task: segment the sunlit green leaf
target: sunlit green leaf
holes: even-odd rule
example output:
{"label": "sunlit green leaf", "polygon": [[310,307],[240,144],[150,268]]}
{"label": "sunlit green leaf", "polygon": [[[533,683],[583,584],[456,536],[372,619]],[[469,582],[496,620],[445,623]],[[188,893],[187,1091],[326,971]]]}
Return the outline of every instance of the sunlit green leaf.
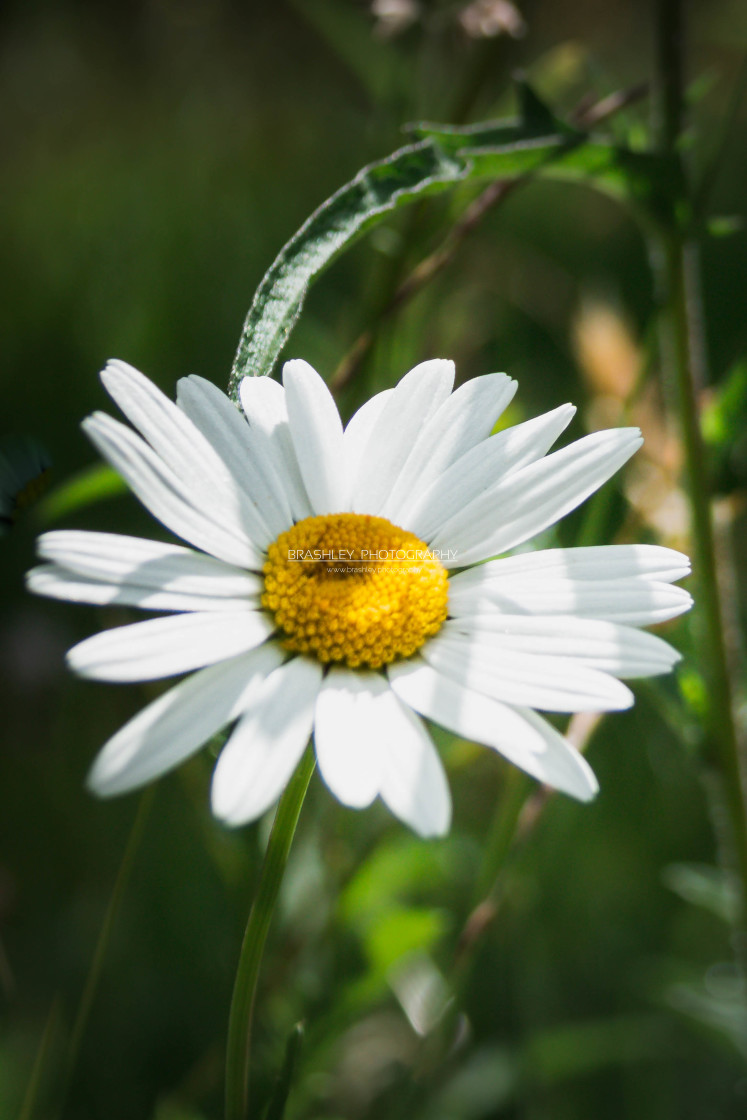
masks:
{"label": "sunlit green leaf", "polygon": [[241,377],[269,374],[302,308],[309,284],[345,249],[397,208],[423,196],[447,190],[462,182],[530,176],[552,168],[553,174],[584,181],[641,205],[653,218],[669,224],[678,208],[670,202],[683,198],[678,162],[651,154],[634,152],[580,131],[557,119],[526,84],[519,84],[520,115],[516,119],[459,127],[431,124],[410,125],[415,142],[362,169],[354,178],[320,206],[285,246],[263,278],[245,320],[228,388],[235,398]]}
{"label": "sunlit green leaf", "polygon": [[443,913],[434,909],[398,908],[381,915],[368,931],[365,941],[366,952],[375,970],[385,973],[404,957],[414,952],[430,949],[442,935],[445,929],[446,917]]}
{"label": "sunlit green leaf", "polygon": [[557,122],[532,93],[520,92],[524,115],[516,120],[461,130],[424,125],[413,128],[421,138],[383,159],[364,167],[354,178],[317,209],[284,247],[261,282],[246,318],[232,372],[230,390],[234,396],[241,377],[269,373],[299,314],[309,285],[344,249],[393,210],[427,194],[439,192],[469,180],[518,176],[535,170],[585,141],[585,135]]}
{"label": "sunlit green leaf", "polygon": [[106,464],[97,463],[75,475],[50,492],[37,508],[38,519],[43,524],[55,521],[74,511],[125,492],[127,488],[122,478]]}
{"label": "sunlit green leaf", "polygon": [[358,869],[340,898],[340,913],[349,924],[360,928],[377,919],[382,909],[396,902],[411,901],[468,869],[471,856],[468,843],[453,838],[450,844],[435,844],[425,845],[401,832],[388,843],[382,843]]}

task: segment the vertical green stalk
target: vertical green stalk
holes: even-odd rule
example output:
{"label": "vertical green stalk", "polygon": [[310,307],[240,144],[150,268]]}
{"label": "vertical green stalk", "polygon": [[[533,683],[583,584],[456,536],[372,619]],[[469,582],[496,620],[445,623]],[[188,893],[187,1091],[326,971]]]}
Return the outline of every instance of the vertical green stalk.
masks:
{"label": "vertical green stalk", "polygon": [[[686,463],[687,486],[691,511],[698,593],[697,608],[702,624],[702,649],[709,694],[711,762],[719,770],[730,824],[733,858],[741,887],[739,924],[743,927],[747,916],[747,818],[720,597],[707,467],[701,431],[694,366],[699,347],[695,334],[700,316],[694,315],[690,295],[695,286],[688,285],[688,267],[692,267],[696,255],[689,252],[688,231],[681,212],[689,210],[686,191],[682,198],[672,197],[671,221],[659,231],[653,254],[663,300],[662,317],[663,340],[674,380]],[[683,113],[682,41],[683,37],[681,0],[658,0],[658,120],[659,152],[679,163],[678,149]]]}
{"label": "vertical green stalk", "polygon": [[248,1116],[248,1096],[252,1018],[259,970],[266,940],[302,805],[315,765],[314,753],[308,749],[291,779],[279,803],[262,867],[258,889],[251,909],[240,952],[230,1011],[227,1042],[225,1120],[245,1120]]}
{"label": "vertical green stalk", "polygon": [[711,761],[720,771],[731,828],[734,860],[741,882],[741,923],[747,916],[747,818],[722,615],[722,608],[716,563],[713,524],[705,458],[694,379],[689,323],[685,256],[686,246],[679,234],[671,233],[664,237],[661,248],[662,266],[668,292],[663,324],[668,338],[684,447],[695,552],[695,572],[697,580],[697,606],[702,622],[702,639],[709,698]]}

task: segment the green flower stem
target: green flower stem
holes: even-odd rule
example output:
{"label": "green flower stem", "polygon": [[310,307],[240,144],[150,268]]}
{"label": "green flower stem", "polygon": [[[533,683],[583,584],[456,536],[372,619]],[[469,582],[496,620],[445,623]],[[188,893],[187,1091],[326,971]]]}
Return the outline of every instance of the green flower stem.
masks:
{"label": "green flower stem", "polygon": [[713,524],[706,465],[693,372],[686,267],[686,245],[675,231],[664,236],[661,248],[662,267],[668,296],[665,308],[663,325],[668,337],[670,358],[675,380],[682,435],[686,458],[687,484],[691,510],[697,584],[697,607],[701,620],[705,671],[709,694],[711,761],[719,770],[723,783],[723,793],[730,821],[734,864],[741,883],[740,925],[747,919],[747,818],[724,630],[716,560]]}
{"label": "green flower stem", "polygon": [[[693,360],[701,351],[695,332],[701,321],[692,297],[699,287],[689,282],[695,256],[689,249],[681,215],[682,201],[673,197],[672,218],[655,240],[653,257],[663,298],[662,329],[664,348],[674,379],[686,462],[687,484],[692,518],[698,597],[697,609],[703,626],[702,647],[709,697],[711,760],[722,778],[724,799],[730,824],[733,860],[741,886],[738,925],[743,930],[747,919],[747,817],[718,580],[712,514],[707,467],[701,431]],[[657,0],[657,93],[659,149],[662,155],[678,159],[683,116],[683,25],[681,0]]]}
{"label": "green flower stem", "polygon": [[259,970],[268,933],[304,798],[315,767],[315,759],[312,751],[308,748],[279,802],[261,872],[259,885],[250,913],[242,944],[234,987],[229,1020],[226,1065],[226,1089],[225,1120],[245,1120],[248,1116],[248,1093],[252,1018]]}

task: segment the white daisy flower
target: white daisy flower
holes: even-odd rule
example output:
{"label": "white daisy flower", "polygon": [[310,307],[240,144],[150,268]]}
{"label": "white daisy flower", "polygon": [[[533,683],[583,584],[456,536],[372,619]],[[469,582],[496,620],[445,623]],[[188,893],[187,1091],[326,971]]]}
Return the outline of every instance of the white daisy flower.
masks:
{"label": "white daisy flower", "polygon": [[233,826],[254,820],[276,802],[313,734],[320,775],[342,804],[360,809],[378,798],[421,836],[442,835],[450,825],[451,805],[447,779],[423,718],[494,749],[533,777],[585,802],[597,793],[597,782],[586,760],[537,711],[569,712],[626,709],[634,700],[622,679],[668,673],[680,656],[666,642],[637,628],[672,618],[691,607],[689,593],[671,584],[690,572],[687,557],[664,547],[641,545],[552,549],[504,557],[559,520],[611,477],[642,444],[637,428],[596,432],[548,455],[575,412],[570,404],[491,436],[496,420],[515,394],[516,384],[502,373],[475,378],[453,391],[454,363],[437,360],[423,363],[360,408],[344,430],[332,396],[320,376],[303,360],[284,365],[283,386],[267,378],[245,378],[241,387],[242,413],[214,384],[194,375],[179,381],[176,405],[134,368],[115,360],[101,374],[107,390],[137,431],[99,412],[83,422],[90,439],[154,516],[191,547],[99,532],[54,531],[39,538],[39,554],[46,562],[27,576],[31,591],[61,599],[141,608],[166,615],[111,629],[77,644],[67,655],[72,670],[94,680],[130,682],[190,674],[142,710],[108,741],[93,764],[89,787],[102,797],[133,790],[176,766],[227,725],[234,725],[213,772],[212,807],[217,817]]}

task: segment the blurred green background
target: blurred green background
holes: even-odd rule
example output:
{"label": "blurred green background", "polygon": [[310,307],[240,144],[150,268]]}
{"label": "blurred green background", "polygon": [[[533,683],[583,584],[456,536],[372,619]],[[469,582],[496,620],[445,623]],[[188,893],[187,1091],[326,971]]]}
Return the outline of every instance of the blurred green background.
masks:
{"label": "blurred green background", "polygon": [[[650,79],[652,6],[642,0],[493,3],[374,3],[333,0],[271,4],[165,0],[113,4],[15,1],[0,16],[2,206],[0,210],[0,433],[33,433],[49,448],[55,486],[96,461],[78,425],[92,409],[109,407],[96,374],[110,356],[124,357],[171,393],[177,376],[196,372],[225,387],[244,314],[265,269],[307,215],[363,165],[399,147],[407,120],[468,122],[512,113],[511,74],[521,68],[560,114]],[[401,977],[452,977],[461,929],[476,901],[486,841],[521,787],[493,753],[440,736],[455,795],[455,825],[447,841],[418,842],[379,807],[352,814],[312,781],[261,983],[253,1075],[260,1101],[269,1093],[292,1025],[305,1018],[307,1035],[287,1116],[325,1120],[420,1117],[436,1120],[739,1117],[747,1110],[747,1028],[727,922],[729,886],[714,868],[720,824],[698,766],[697,655],[684,622],[666,634],[690,653],[685,706],[674,680],[639,687],[636,708],[602,722],[588,748],[603,791],[591,807],[552,797],[500,876],[496,917],[474,948],[459,1045],[435,1070],[407,1011]],[[331,375],[364,328],[376,324],[376,344],[339,400],[343,413],[426,357],[453,357],[461,379],[501,368],[521,382],[513,421],[571,399],[583,406],[571,432],[618,422],[653,314],[654,294],[641,230],[619,205],[586,187],[535,181],[490,213],[442,274],[397,315],[375,324],[401,278],[439,242],[476,192],[467,188],[400,213],[342,258],[316,286],[286,351]],[[56,1117],[66,1046],[139,801],[138,795],[100,804],[83,787],[97,747],[157,690],[75,682],[64,672],[63,651],[81,637],[130,615],[29,599],[22,583],[43,518],[37,509],[0,542],[0,1005],[0,1117],[18,1116],[34,1067],[40,1072],[36,1117]],[[208,789],[212,759],[204,752],[158,785],[148,810],[62,1115],[71,1120],[197,1120],[221,1115],[223,1045],[233,973],[268,823],[230,833],[209,818]],[[732,386],[726,433],[714,436],[724,548],[744,556],[744,389],[746,236],[740,229],[702,244],[706,364],[711,393]],[[677,443],[666,422],[667,384],[656,390],[635,417],[649,440],[648,458],[597,512],[602,530],[680,545],[685,541]],[[706,167],[747,47],[747,10],[733,0],[714,0],[688,10],[693,168]],[[743,212],[747,164],[743,108],[715,185],[711,212],[731,218]],[[155,535],[162,530],[124,493],[55,523]],[[608,126],[633,144],[644,144],[651,100],[644,96]],[[743,561],[734,574],[729,617],[736,643],[745,618]],[[570,544],[588,523],[577,516],[557,539]]]}

